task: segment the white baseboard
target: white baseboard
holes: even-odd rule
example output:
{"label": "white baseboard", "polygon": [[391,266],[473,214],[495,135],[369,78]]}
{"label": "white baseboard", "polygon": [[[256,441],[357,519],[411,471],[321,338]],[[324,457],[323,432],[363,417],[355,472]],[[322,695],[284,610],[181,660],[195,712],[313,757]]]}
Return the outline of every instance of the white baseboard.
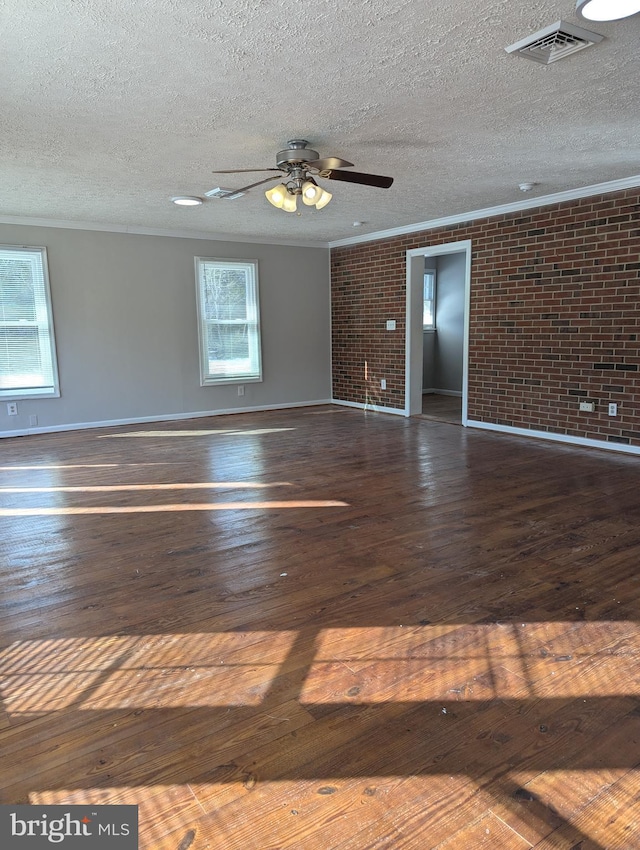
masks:
{"label": "white baseboard", "polygon": [[378,405],[358,403],[340,400],[336,399],[332,399],[330,403],[332,404],[381,413],[387,413],[397,415],[406,416],[404,408],[390,408]]}
{"label": "white baseboard", "polygon": [[0,432],[0,438],[4,438],[51,433],[139,424],[169,421],[175,421],[234,414],[325,405],[334,403],[329,399],[302,402],[295,402],[271,405],[189,412],[189,413],[157,415],[150,416],[80,423],[70,423],[62,425],[46,426]]}
{"label": "white baseboard", "polygon": [[503,433],[511,435],[528,437],[578,446],[639,455],[640,451],[640,446],[635,446],[567,435],[501,425],[468,419],[466,423],[467,427]]}
{"label": "white baseboard", "polygon": [[[383,407],[379,405],[350,402],[336,399],[320,399],[314,401],[286,403],[273,405],[223,409],[208,411],[200,411],[178,414],[153,415],[153,416],[49,426],[0,432],[0,438],[4,438],[90,429],[104,428],[148,423],[185,420],[235,414],[299,408],[326,405],[336,405],[380,413],[385,413],[407,417],[404,409]],[[489,423],[468,419],[464,424],[468,427],[501,433],[609,451],[640,455],[640,447],[586,438]],[[446,394],[438,389],[438,393]],[[453,395],[453,391],[446,393]]]}

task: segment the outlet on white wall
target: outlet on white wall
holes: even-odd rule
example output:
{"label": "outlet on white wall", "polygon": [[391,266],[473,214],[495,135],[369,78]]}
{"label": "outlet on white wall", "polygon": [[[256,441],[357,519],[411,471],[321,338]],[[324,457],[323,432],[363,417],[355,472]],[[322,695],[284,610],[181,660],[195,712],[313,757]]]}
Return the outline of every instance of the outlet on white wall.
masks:
{"label": "outlet on white wall", "polygon": [[7,403],[7,415],[12,416],[17,415],[18,413],[18,408],[17,403],[13,402],[9,403]]}

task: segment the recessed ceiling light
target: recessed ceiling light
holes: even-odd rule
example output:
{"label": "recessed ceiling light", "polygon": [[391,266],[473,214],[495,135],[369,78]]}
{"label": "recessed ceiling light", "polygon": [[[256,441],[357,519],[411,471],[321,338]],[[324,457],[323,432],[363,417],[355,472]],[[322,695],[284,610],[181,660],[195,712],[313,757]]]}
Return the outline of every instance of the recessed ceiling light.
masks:
{"label": "recessed ceiling light", "polygon": [[194,196],[176,196],[171,198],[172,202],[177,205],[184,206],[196,206],[201,204],[204,202],[201,198]]}
{"label": "recessed ceiling light", "polygon": [[613,21],[628,17],[640,12],[640,0],[577,0],[576,6],[576,10],[579,15],[585,19],[593,21]]}

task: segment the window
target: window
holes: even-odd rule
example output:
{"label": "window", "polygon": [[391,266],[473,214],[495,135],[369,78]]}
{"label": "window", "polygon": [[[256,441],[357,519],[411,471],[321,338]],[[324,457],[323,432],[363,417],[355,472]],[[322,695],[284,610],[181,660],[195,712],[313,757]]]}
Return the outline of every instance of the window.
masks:
{"label": "window", "polygon": [[58,397],[59,392],[51,304],[45,248],[35,248],[0,246],[0,398],[39,397]]}
{"label": "window", "polygon": [[261,369],[257,262],[196,258],[196,268],[200,351],[201,385],[262,380]]}
{"label": "window", "polygon": [[435,270],[425,270],[424,275],[423,308],[423,330],[435,330],[435,309],[436,287],[436,274]]}

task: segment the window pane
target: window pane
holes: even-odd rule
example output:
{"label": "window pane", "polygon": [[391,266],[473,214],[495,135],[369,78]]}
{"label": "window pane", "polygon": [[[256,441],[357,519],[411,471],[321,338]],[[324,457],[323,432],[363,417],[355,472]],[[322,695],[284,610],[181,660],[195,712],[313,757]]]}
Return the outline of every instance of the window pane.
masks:
{"label": "window pane", "polygon": [[37,387],[46,383],[45,374],[48,365],[42,362],[40,339],[37,327],[25,327],[0,325],[0,386],[4,389],[24,387]]}
{"label": "window pane", "polygon": [[251,370],[248,333],[247,325],[232,325],[210,324],[208,328],[207,346],[208,364],[208,374],[213,375],[246,374]]}
{"label": "window pane", "polygon": [[38,395],[58,395],[56,364],[50,303],[45,264],[44,249],[18,249],[3,246],[0,250],[0,395],[7,397]]}
{"label": "window pane", "polygon": [[24,321],[36,319],[33,266],[31,261],[22,259],[19,255],[11,259],[5,256],[0,257],[0,321]]}
{"label": "window pane", "polygon": [[433,300],[434,294],[434,282],[435,276],[433,272],[428,272],[424,274],[424,300],[429,301]]}
{"label": "window pane", "polygon": [[208,353],[210,360],[226,360],[249,356],[247,325],[238,326],[215,324],[210,324],[208,328]]}
{"label": "window pane", "polygon": [[247,275],[245,270],[225,269],[205,267],[204,292],[205,318],[210,320],[247,319]]}
{"label": "window pane", "polygon": [[424,275],[423,292],[423,328],[428,329],[435,329],[435,271],[425,271]]}

